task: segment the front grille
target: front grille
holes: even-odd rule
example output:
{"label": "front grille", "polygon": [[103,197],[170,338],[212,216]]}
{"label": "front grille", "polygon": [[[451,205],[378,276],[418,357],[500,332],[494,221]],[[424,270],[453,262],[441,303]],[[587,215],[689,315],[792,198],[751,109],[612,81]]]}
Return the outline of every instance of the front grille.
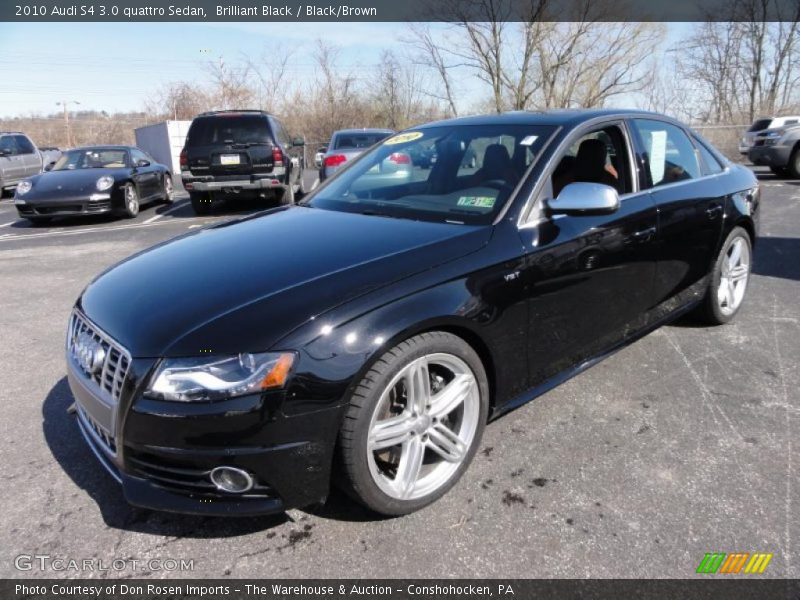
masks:
{"label": "front grille", "polygon": [[[109,404],[116,405],[119,401],[124,381],[131,363],[130,354],[76,310],[72,314],[69,326],[67,340],[68,349],[73,361],[77,366],[97,387],[103,396],[110,400]],[[103,349],[104,356],[102,364],[94,368],[83,363],[79,358],[77,346],[82,341],[90,340]]]}
{"label": "front grille", "polygon": [[86,428],[93,438],[99,444],[108,452],[112,455],[116,455],[116,443],[112,435],[93,419],[83,407],[78,404],[79,418],[82,418]]}
{"label": "front grille", "polygon": [[148,453],[138,452],[127,446],[124,451],[126,459],[133,473],[169,490],[195,495],[226,496],[248,498],[267,498],[276,497],[271,487],[257,481],[252,490],[243,494],[228,494],[217,489],[210,480],[209,476],[212,468],[202,468],[181,463]]}

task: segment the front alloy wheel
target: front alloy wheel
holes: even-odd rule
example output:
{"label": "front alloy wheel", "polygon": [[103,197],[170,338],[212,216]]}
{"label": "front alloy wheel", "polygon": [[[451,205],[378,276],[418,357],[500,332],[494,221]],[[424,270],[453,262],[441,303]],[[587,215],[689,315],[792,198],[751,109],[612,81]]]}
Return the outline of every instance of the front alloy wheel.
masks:
{"label": "front alloy wheel", "polygon": [[171,176],[166,172],[163,179],[163,191],[162,195],[164,203],[170,204],[174,201],[174,185]]}
{"label": "front alloy wheel", "polygon": [[355,391],[340,437],[346,489],[365,505],[379,513],[390,515],[406,514],[435,501],[455,484],[470,462],[481,437],[488,410],[488,392],[485,373],[479,357],[465,341],[449,333],[434,332],[419,335],[396,346],[379,359]]}
{"label": "front alloy wheel", "polygon": [[124,186],[123,191],[125,213],[127,217],[132,218],[136,217],[138,215],[140,207],[139,200],[139,196],[136,188],[133,183],[129,183]]}

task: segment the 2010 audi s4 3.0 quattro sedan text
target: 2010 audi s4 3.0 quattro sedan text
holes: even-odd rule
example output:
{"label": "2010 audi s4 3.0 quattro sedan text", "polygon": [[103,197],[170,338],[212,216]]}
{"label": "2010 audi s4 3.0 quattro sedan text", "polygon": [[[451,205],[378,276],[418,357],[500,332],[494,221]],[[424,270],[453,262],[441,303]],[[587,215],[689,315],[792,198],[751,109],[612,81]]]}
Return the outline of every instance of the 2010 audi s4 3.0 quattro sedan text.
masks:
{"label": "2010 audi s4 3.0 quattro sedan text", "polygon": [[[75,305],[68,328],[66,354],[79,428],[99,460],[121,483],[129,503],[155,509],[204,514],[258,514],[316,503],[327,498],[332,481],[373,511],[391,516],[412,512],[442,497],[459,479],[475,454],[486,422],[512,410],[657,327],[693,309],[714,325],[726,323],[739,311],[748,285],[759,214],[759,188],[752,172],[731,163],[691,130],[664,115],[623,111],[560,111],[471,117],[427,124],[389,137],[353,161],[299,203],[195,231],[134,256],[107,270],[88,285]],[[374,177],[371,172],[390,156],[436,155],[400,181]]]}

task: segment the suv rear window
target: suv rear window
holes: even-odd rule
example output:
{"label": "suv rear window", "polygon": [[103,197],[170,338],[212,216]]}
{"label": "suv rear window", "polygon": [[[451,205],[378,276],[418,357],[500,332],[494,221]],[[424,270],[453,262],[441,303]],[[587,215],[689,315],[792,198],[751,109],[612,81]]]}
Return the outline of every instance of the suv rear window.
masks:
{"label": "suv rear window", "polygon": [[759,119],[754,122],[748,130],[748,132],[754,132],[763,130],[769,128],[769,127],[773,119]]}
{"label": "suv rear window", "polygon": [[382,140],[390,136],[393,132],[363,133],[357,132],[352,134],[348,133],[337,134],[334,145],[334,149],[363,148],[368,148]]}
{"label": "suv rear window", "polygon": [[187,145],[193,146],[236,143],[272,142],[267,120],[264,116],[248,115],[226,115],[224,116],[197,117],[192,123],[187,138]]}

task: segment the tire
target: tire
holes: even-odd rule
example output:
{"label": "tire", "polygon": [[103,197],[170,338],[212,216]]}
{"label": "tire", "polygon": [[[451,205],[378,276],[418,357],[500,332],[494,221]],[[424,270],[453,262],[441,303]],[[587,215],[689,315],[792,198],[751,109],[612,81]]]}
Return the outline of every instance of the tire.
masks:
{"label": "tire", "polygon": [[129,182],[123,186],[122,191],[123,191],[124,213],[127,218],[134,218],[139,214],[140,206],[140,200],[138,191],[133,183]]}
{"label": "tire", "polygon": [[[338,446],[340,476],[336,482],[349,495],[374,512],[389,516],[408,514],[436,501],[455,485],[469,465],[479,445],[488,415],[489,391],[485,370],[475,350],[461,338],[446,332],[430,332],[417,335],[391,348],[376,361],[354,390],[340,432]],[[408,396],[408,389],[425,390],[421,393]],[[390,419],[394,426],[390,431],[384,424]],[[370,444],[379,445],[378,449],[368,450]],[[405,387],[412,381],[417,383],[413,388]],[[450,395],[440,395],[450,389]]]}
{"label": "tire", "polygon": [[[752,265],[752,243],[748,232],[741,227],[736,226],[731,232],[726,239],[712,270],[709,285],[700,312],[701,317],[708,323],[714,325],[724,324],[732,320],[741,308],[748,286]],[[738,262],[732,265],[731,262],[737,252],[739,257]],[[739,246],[738,252],[734,247]],[[733,279],[729,276],[734,273]]]}
{"label": "tire", "polygon": [[192,207],[196,215],[200,216],[210,214],[212,207],[212,199],[209,194],[196,192],[190,192],[190,199]]}
{"label": "tire", "polygon": [[792,153],[790,157],[789,162],[786,168],[787,174],[791,177],[796,179],[800,178],[800,148],[796,148]]}
{"label": "tire", "polygon": [[294,187],[290,182],[284,189],[281,195],[279,201],[281,205],[291,205],[295,203],[295,196]]}
{"label": "tire", "polygon": [[165,173],[163,178],[162,185],[162,199],[164,203],[168,204],[172,204],[174,201],[174,186],[172,178],[169,173]]}

